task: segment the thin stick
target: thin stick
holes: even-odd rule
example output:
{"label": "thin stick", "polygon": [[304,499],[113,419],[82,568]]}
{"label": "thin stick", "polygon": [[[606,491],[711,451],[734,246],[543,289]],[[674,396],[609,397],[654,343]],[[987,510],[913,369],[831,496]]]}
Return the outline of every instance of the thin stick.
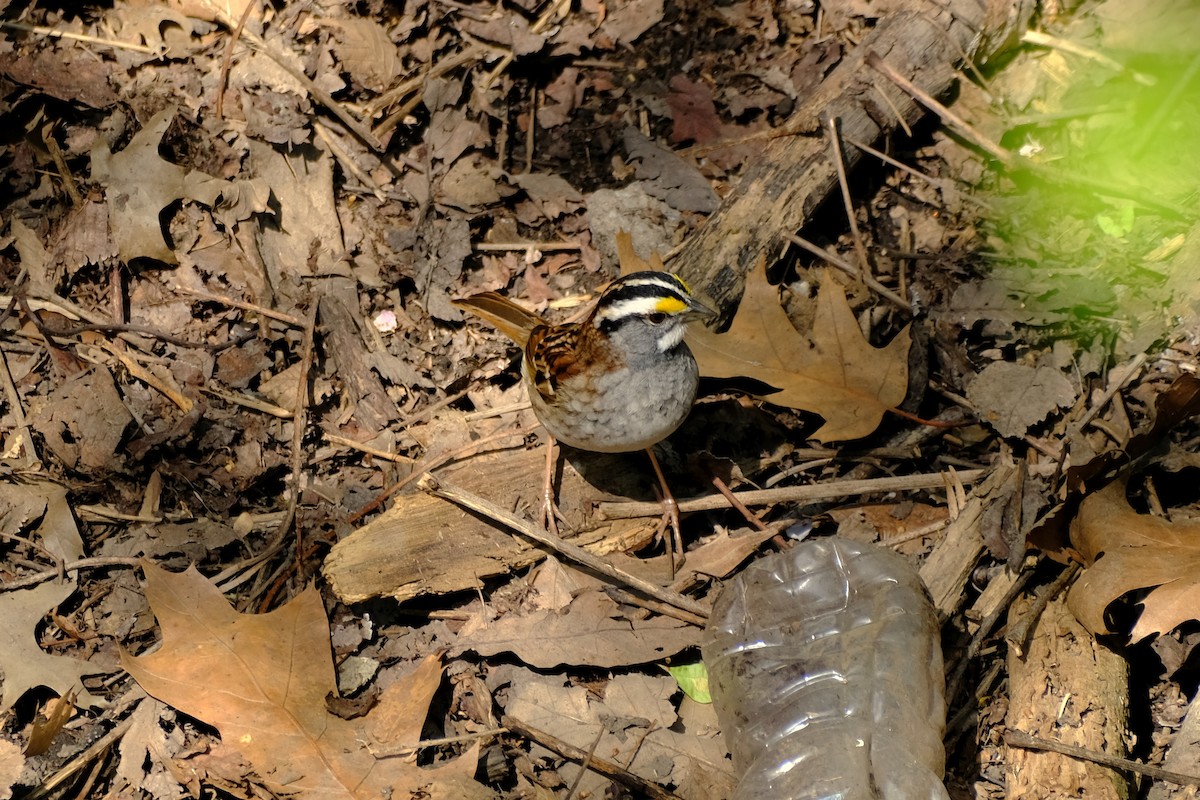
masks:
{"label": "thin stick", "polygon": [[0,28],[22,31],[52,38],[72,40],[114,48],[154,55],[157,51],[149,46],[63,31],[43,26],[39,26],[16,22],[5,21],[0,23]]}
{"label": "thin stick", "polygon": [[866,63],[886,77],[927,108],[935,113],[945,122],[960,130],[966,138],[1007,167],[1015,166],[1016,160],[1012,154],[995,144],[966,121],[900,74],[874,51],[867,53]]}
{"label": "thin stick", "polygon": [[897,169],[938,189],[943,192],[954,191],[956,198],[961,198],[981,207],[990,208],[991,204],[985,200],[969,192],[963,191],[950,180],[935,177],[900,161],[867,144],[851,138],[845,140],[864,152]]}
{"label": "thin stick", "polygon": [[118,360],[134,378],[140,380],[163,395],[173,403],[185,414],[191,412],[196,402],[189,397],[168,377],[160,377],[143,366],[135,359],[108,341],[101,341],[98,346],[100,350],[105,351]]}
{"label": "thin stick", "polygon": [[226,42],[224,49],[216,88],[217,94],[215,105],[215,115],[218,120],[224,119],[224,113],[223,108],[225,91],[228,85],[228,78],[232,62],[234,48],[239,40],[251,13],[258,7],[258,3],[253,0],[249,0],[246,4],[236,26],[231,30]]}
{"label": "thin stick", "polygon": [[1060,594],[1077,575],[1081,568],[1078,563],[1072,563],[1050,584],[1041,591],[1020,619],[1006,631],[1004,638],[1020,657],[1024,655],[1035,624],[1045,610],[1050,600]]}
{"label": "thin stick", "polygon": [[671,528],[671,539],[668,543],[666,535],[662,536],[671,567],[671,579],[674,580],[676,568],[676,553],[682,559],[684,555],[678,504],[666,481],[665,475],[655,455],[652,446],[645,449],[659,483],[661,496],[660,501],[663,521],[660,525],[660,532],[666,527]]}
{"label": "thin stick", "polygon": [[871,87],[890,109],[896,122],[908,138],[913,138],[913,133],[909,124],[888,93],[882,90],[879,85],[873,82]]}
{"label": "thin stick", "polygon": [[1014,599],[1022,592],[1034,573],[1034,569],[1030,568],[1022,571],[993,611],[980,621],[978,629],[972,637],[964,654],[959,661],[946,687],[945,696],[948,704],[954,701],[962,687],[966,672],[971,662],[979,656],[983,646],[1002,616],[1007,614]]}
{"label": "thin stick", "polygon": [[48,124],[42,128],[43,143],[49,152],[59,172],[64,187],[72,202],[73,207],[77,208],[83,205],[83,199],[79,191],[77,183],[72,171],[58,143],[53,134],[53,124]]}
{"label": "thin stick", "polygon": [[606,728],[604,724],[599,725],[596,734],[580,765],[580,769],[573,782],[569,787],[564,800],[574,800],[576,793],[592,762],[595,755],[595,751],[603,738]]}
{"label": "thin stick", "polygon": [[201,392],[221,399],[231,404],[246,408],[281,419],[292,419],[294,414],[291,410],[248,396],[238,395],[207,387],[201,387]]}
{"label": "thin stick", "polygon": [[438,468],[454,460],[479,453],[484,446],[516,435],[525,436],[527,431],[519,429],[496,433],[451,452],[443,453],[427,458],[408,475],[388,487],[363,508],[348,517],[346,522],[353,524],[378,508],[388,497],[417,480],[425,473]]}
{"label": "thin stick", "polygon": [[759,531],[766,532],[771,529],[763,523],[761,519],[747,508],[741,501],[718,476],[713,476],[711,481],[714,486],[734,509],[738,510],[751,525]]}
{"label": "thin stick", "polygon": [[[627,605],[635,606],[664,616],[668,616],[698,627],[704,627],[706,619],[669,604],[646,598],[636,593],[617,588],[613,588],[609,593],[612,598],[618,602]],[[673,589],[678,589],[672,584]]]}
{"label": "thin stick", "polygon": [[[638,796],[646,797],[650,800],[683,800],[679,796],[654,783],[633,774],[618,764],[599,757],[592,757],[588,765],[592,770],[616,781],[629,788]],[[537,743],[573,761],[580,762],[585,760],[587,753],[582,749],[569,744],[546,732],[531,726],[518,719],[506,715],[501,718],[501,724],[518,735]]]}
{"label": "thin stick", "polygon": [[58,578],[63,573],[84,569],[109,567],[118,566],[136,568],[141,565],[143,559],[132,557],[94,557],[63,563],[60,571],[58,567],[7,581],[2,585],[5,591],[19,589],[37,585],[46,581]]}
{"label": "thin stick", "polygon": [[80,505],[75,507],[76,512],[83,518],[90,514],[93,518],[86,521],[93,521],[97,519],[134,523],[157,524],[163,521],[162,516],[138,514],[126,514],[105,506],[97,505]]}
{"label": "thin stick", "polygon": [[[734,496],[747,507],[793,502],[810,502],[878,492],[911,491],[944,488],[947,477],[939,473],[856,480],[827,482],[822,484],[740,492],[735,492]],[[599,513],[609,519],[644,517],[661,513],[661,504],[645,502],[603,502],[598,505]],[[728,502],[724,497],[710,496],[681,501],[679,507],[681,512],[711,511],[725,508]],[[964,484],[977,483],[990,472],[987,468],[956,472],[956,477]]]}
{"label": "thin stick", "polygon": [[333,136],[333,130],[318,117],[313,127],[318,136],[342,167],[356,178],[365,189],[370,192],[381,202],[386,202],[386,195],[365,170],[358,165],[344,146]]}
{"label": "thin stick", "polygon": [[[70,338],[89,331],[116,334],[123,341],[137,345],[138,343],[124,334],[130,334],[154,338],[180,347],[218,351],[243,343],[235,340],[219,344],[197,343],[145,326],[107,321],[91,322],[60,329],[48,325],[37,315],[33,314],[33,310],[49,310],[68,316],[68,310],[51,302],[33,300],[25,295],[17,295],[14,299],[25,314],[43,336],[49,338]],[[83,318],[78,315],[70,314],[77,319]],[[0,297],[0,303],[5,298]]]}
{"label": "thin stick", "polygon": [[[29,463],[41,463],[41,459],[32,436],[19,394],[12,376],[4,350],[0,347],[0,378],[3,382],[4,391],[13,419],[16,432],[25,456]],[[15,453],[11,443],[8,451]]]}
{"label": "thin stick", "polygon": [[465,742],[471,742],[504,734],[510,731],[504,727],[498,727],[478,732],[432,739],[425,739],[413,744],[402,744],[382,746],[373,746],[368,742],[365,747],[377,758],[384,758],[409,754],[418,752],[423,749]]}
{"label": "thin stick", "polygon": [[577,251],[582,249],[582,245],[575,242],[479,242],[472,244],[472,249],[477,252],[503,252],[536,250],[541,252],[564,251]]}
{"label": "thin stick", "polygon": [[895,547],[913,540],[930,536],[943,530],[951,524],[952,520],[947,518],[903,533],[899,535],[882,540],[881,544],[890,547]]}
{"label": "thin stick", "polygon": [[1095,404],[1084,414],[1079,423],[1080,428],[1087,426],[1108,404],[1118,392],[1127,385],[1147,361],[1147,356],[1143,353],[1139,353],[1128,363],[1124,376],[1118,381],[1114,381],[1105,391]]}
{"label": "thin stick", "polygon": [[[242,38],[255,49],[267,56],[278,66],[299,83],[310,96],[335,116],[366,145],[375,152],[381,152],[384,148],[382,144],[366,126],[352,115],[326,91],[322,89],[300,69],[295,67],[258,35],[243,29],[241,33]],[[238,28],[238,23],[215,0],[204,0],[205,4],[222,24],[232,32]]]}
{"label": "thin stick", "polygon": [[[579,546],[555,536],[515,516],[504,509],[485,499],[458,487],[440,482],[427,472],[418,483],[423,490],[481,514],[506,526],[580,564],[653,598],[707,619],[710,610],[697,601],[625,572]],[[661,511],[661,506],[654,504],[657,510]]]}
{"label": "thin stick", "polygon": [[1126,71],[1126,66],[1106,55],[1078,43],[1035,30],[1027,30],[1021,35],[1022,42],[1059,50],[1073,54],[1089,60],[1120,73]]}
{"label": "thin stick", "polygon": [[[313,361],[314,349],[315,327],[319,304],[314,298],[303,331],[304,335],[292,422],[293,428],[290,446],[290,463],[293,489],[279,533],[285,534],[294,521],[302,492],[302,473],[304,460],[303,437],[307,422],[309,387],[309,377]],[[296,525],[296,557],[298,561],[303,558],[302,533],[301,525]]]}
{"label": "thin stick", "polygon": [[417,413],[410,416],[403,421],[399,427],[398,432],[406,430],[424,421],[439,411],[451,405],[464,397],[468,394],[469,389],[464,389],[454,394],[449,395],[438,401],[427,406]]}
{"label": "thin stick", "polygon": [[857,223],[856,214],[849,186],[841,143],[838,117],[830,117],[827,122],[832,160],[835,166],[844,206],[855,250],[859,260],[860,273],[864,278],[871,273],[870,264],[862,236]]}
{"label": "thin stick", "polygon": [[218,303],[240,309],[257,313],[268,318],[283,322],[298,328],[303,328],[306,322],[303,318],[297,316],[233,298],[187,287],[180,285],[176,285],[173,290],[178,293],[192,296],[205,301]]}
{"label": "thin stick", "polygon": [[70,778],[120,740],[133,724],[134,717],[131,715],[40,784],[25,796],[26,800],[38,800],[49,795]]}
{"label": "thin stick", "polygon": [[1034,736],[1022,731],[1010,729],[1004,733],[1004,740],[1007,745],[1023,749],[1041,750],[1054,752],[1117,769],[1147,776],[1154,779],[1185,786],[1200,786],[1200,776],[1177,772],[1123,758],[1112,756],[1101,752]]}
{"label": "thin stick", "polygon": [[403,464],[414,464],[417,460],[411,457],[385,451],[364,444],[351,439],[326,432],[323,432],[324,438],[332,444],[341,445],[375,457]]}
{"label": "thin stick", "polygon": [[799,235],[789,233],[784,235],[786,239],[854,278],[861,281],[878,294],[909,314],[913,313],[913,306],[893,291],[887,288],[872,276],[865,274],[860,270],[836,255],[825,250]]}

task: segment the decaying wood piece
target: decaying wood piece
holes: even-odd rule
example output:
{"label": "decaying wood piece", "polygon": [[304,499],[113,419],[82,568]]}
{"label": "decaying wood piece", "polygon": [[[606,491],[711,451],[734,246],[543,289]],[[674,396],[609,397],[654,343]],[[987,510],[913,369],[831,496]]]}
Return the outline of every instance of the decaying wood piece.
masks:
{"label": "decaying wood piece", "polygon": [[[1097,642],[1067,608],[1062,594],[1049,602],[1033,630],[1024,658],[1013,648],[1008,649],[1009,703],[1006,720],[1007,728],[1114,756],[1125,757],[1128,716],[1128,665],[1123,658]],[[1091,800],[1127,800],[1130,790],[1124,776],[1117,770],[1057,753],[1007,747],[1004,761],[1006,768],[1006,798],[1087,798]],[[1009,626],[1014,625],[1033,604],[1032,598],[1021,597],[1010,607]]]}
{"label": "decaying wood piece", "polygon": [[991,474],[974,488],[956,519],[948,526],[940,542],[922,565],[919,572],[929,591],[934,605],[943,620],[953,615],[963,598],[967,582],[985,548],[984,540],[980,530],[980,522],[987,505],[994,502],[1016,475],[1016,467],[1001,464]]}
{"label": "decaying wood piece", "polygon": [[[776,137],[748,167],[738,186],[684,247],[670,267],[718,305],[723,321],[727,321],[741,296],[745,276],[762,255],[772,262],[790,246],[785,236],[799,230],[837,184],[836,168],[823,129],[824,120],[838,118],[843,139],[872,143],[899,125],[898,113],[908,125],[923,117],[924,108],[865,63],[869,54],[876,53],[903,76],[934,97],[943,95],[957,77],[956,66],[969,58],[978,59],[1009,41],[1013,32],[1022,29],[1034,5],[1026,0],[938,0],[913,4],[919,10],[887,17],[846,57],[799,108],[786,128],[794,134]],[[861,151],[847,144],[844,155],[850,167],[860,159]]]}
{"label": "decaying wood piece", "polygon": [[[1164,767],[1171,770],[1200,776],[1200,700],[1194,697],[1181,725],[1174,735],[1163,763]],[[1160,782],[1152,786],[1147,796],[1148,800],[1169,800],[1174,796],[1172,791],[1175,787],[1171,784]]]}
{"label": "decaying wood piece", "polygon": [[[526,567],[544,558],[547,551],[503,529],[496,522],[471,515],[452,503],[422,492],[398,497],[390,509],[334,546],[321,570],[340,601],[351,604],[382,596],[402,601],[425,595],[439,595],[481,587],[484,580]],[[539,507],[545,457],[542,450],[517,450],[482,455],[438,472],[439,476],[531,518]],[[570,540],[598,555],[639,549],[650,543],[656,528],[654,521],[636,520],[592,521],[591,507],[600,500],[610,498],[583,479],[568,460],[563,467],[559,503],[570,531],[583,531]],[[629,469],[620,457],[597,457],[581,456],[593,471]],[[602,476],[591,479],[607,486]]]}

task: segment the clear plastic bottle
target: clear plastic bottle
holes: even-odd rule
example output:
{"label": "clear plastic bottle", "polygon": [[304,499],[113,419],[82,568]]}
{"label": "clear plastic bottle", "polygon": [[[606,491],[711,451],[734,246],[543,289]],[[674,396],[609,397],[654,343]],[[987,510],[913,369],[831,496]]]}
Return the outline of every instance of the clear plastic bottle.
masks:
{"label": "clear plastic bottle", "polygon": [[716,604],[701,646],[716,709],[740,779],[734,800],[944,800],[944,682],[939,627],[920,577],[902,557],[886,549],[834,537],[802,542],[788,551],[759,559],[726,586]]}

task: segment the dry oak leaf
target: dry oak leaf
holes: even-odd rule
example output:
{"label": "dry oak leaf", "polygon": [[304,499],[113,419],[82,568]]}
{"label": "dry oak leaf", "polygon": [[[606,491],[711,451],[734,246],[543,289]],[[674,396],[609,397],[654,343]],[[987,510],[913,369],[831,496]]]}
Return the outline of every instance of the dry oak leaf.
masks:
{"label": "dry oak leaf", "polygon": [[820,414],[826,423],[810,437],[823,442],[857,439],[869,435],[878,427],[884,412],[899,405],[906,395],[908,379],[907,361],[911,337],[907,326],[884,348],[874,348],[862,334],[843,290],[826,269],[822,270],[811,339],[795,330],[779,300],[777,289],[767,282],[764,258],[747,277],[745,292],[730,328],[724,335],[692,325],[687,339],[699,363],[701,375],[714,378],[751,377],[779,390],[761,398],[773,404]]}
{"label": "dry oak leaf", "polygon": [[1068,594],[1068,606],[1080,622],[1094,634],[1110,633],[1103,614],[1108,605],[1129,591],[1154,587],[1141,601],[1143,609],[1131,633],[1134,643],[1156,633],[1165,634],[1182,623],[1200,617],[1200,522],[1173,523],[1161,518],[1138,513],[1129,506],[1125,498],[1123,482],[1114,482],[1083,501],[1070,529],[1071,542],[1084,558],[1086,569]]}
{"label": "dry oak leaf", "polygon": [[67,599],[77,589],[73,578],[70,582],[49,582],[33,588],[0,593],[0,687],[0,713],[7,711],[28,689],[44,686],[52,689],[61,696],[73,689],[78,691],[77,700],[79,705],[97,706],[102,702],[82,687],[82,677],[107,671],[85,661],[65,656],[52,655],[41,649],[36,633],[36,628],[46,613]]}
{"label": "dry oak leaf", "polygon": [[176,115],[175,109],[167,108],[155,115],[124,149],[116,153],[110,152],[102,136],[91,151],[91,173],[94,180],[104,185],[109,208],[109,224],[122,261],[127,263],[137,258],[151,258],[170,264],[177,263],[176,255],[163,233],[160,215],[165,207],[181,199],[195,200],[211,207],[216,204],[226,183],[196,170],[190,170],[165,160],[159,153],[160,141]]}
{"label": "dry oak leaf", "polygon": [[[440,679],[441,665],[436,659],[390,686],[372,713],[358,720],[343,720],[326,710],[326,696],[337,691],[328,624],[319,594],[311,586],[286,605],[265,615],[238,614],[225,600],[219,590],[193,568],[175,575],[145,562],[146,597],[163,630],[163,646],[156,652],[138,657],[122,652],[122,664],[149,695],[218,729],[224,742],[236,748],[275,792],[296,793],[308,800],[376,800],[381,797],[404,797],[421,790],[434,797],[461,798],[493,797],[493,792],[472,780],[477,762],[476,748],[437,768],[427,770],[397,758],[376,758],[368,747],[393,743],[398,737],[414,743]],[[407,709],[410,719],[397,718],[396,709]]]}
{"label": "dry oak leaf", "polygon": [[510,651],[525,664],[544,669],[552,669],[565,665],[581,665],[606,668],[636,665],[660,661],[698,643],[698,630],[674,619],[662,616],[635,620],[624,618],[619,605],[600,590],[587,590],[576,596],[565,610],[542,610],[525,614],[511,613],[493,621],[486,621],[482,616],[474,618],[462,631],[450,653],[456,654],[469,650],[488,656]]}

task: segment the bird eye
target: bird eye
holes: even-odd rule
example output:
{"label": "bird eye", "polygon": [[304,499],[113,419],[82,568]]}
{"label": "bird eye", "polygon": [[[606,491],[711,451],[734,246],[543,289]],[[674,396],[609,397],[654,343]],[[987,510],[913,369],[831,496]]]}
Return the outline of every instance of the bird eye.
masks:
{"label": "bird eye", "polygon": [[666,321],[667,317],[666,313],[656,312],[648,315],[647,318],[650,323],[654,325],[659,325]]}

